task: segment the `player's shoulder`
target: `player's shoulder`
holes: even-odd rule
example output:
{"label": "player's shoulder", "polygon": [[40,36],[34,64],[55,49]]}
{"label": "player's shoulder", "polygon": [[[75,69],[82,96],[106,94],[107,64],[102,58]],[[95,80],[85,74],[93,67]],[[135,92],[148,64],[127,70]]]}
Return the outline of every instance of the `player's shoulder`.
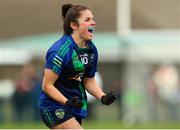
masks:
{"label": "player's shoulder", "polygon": [[64,35],[54,43],[49,49],[47,53],[53,53],[51,52],[56,53],[59,55],[63,55],[63,56],[70,50],[71,46],[71,42],[68,35]]}
{"label": "player's shoulder", "polygon": [[71,43],[71,41],[69,39],[68,35],[64,35],[54,43],[49,49],[49,50],[53,51],[57,51],[62,50],[69,47]]}
{"label": "player's shoulder", "polygon": [[65,35],[63,36],[52,45],[49,49],[46,54],[46,60],[49,61],[47,60],[51,60],[53,59],[57,61],[58,60],[59,62],[63,62],[64,64],[68,63],[68,62],[71,58],[72,51],[72,47],[71,47],[72,45],[68,35]]}
{"label": "player's shoulder", "polygon": [[96,46],[93,41],[88,41],[89,46],[90,48],[93,52],[97,52],[97,50]]}
{"label": "player's shoulder", "polygon": [[89,46],[92,48],[96,48],[96,47],[93,41],[91,40],[89,41],[88,42]]}

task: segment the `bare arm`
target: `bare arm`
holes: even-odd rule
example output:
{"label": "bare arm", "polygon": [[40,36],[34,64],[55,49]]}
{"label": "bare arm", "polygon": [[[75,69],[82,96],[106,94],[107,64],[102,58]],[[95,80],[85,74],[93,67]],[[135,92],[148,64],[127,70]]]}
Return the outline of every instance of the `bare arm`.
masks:
{"label": "bare arm", "polygon": [[58,75],[51,70],[49,69],[45,69],[44,73],[43,82],[42,88],[45,93],[53,99],[58,102],[62,104],[65,104],[67,100],[66,97],[63,96],[54,85],[54,84],[58,77]]}
{"label": "bare arm", "polygon": [[100,86],[98,84],[95,78],[94,77],[92,78],[85,78],[84,80],[85,88],[89,93],[95,97],[100,100],[103,95],[105,95],[105,94],[102,90]]}

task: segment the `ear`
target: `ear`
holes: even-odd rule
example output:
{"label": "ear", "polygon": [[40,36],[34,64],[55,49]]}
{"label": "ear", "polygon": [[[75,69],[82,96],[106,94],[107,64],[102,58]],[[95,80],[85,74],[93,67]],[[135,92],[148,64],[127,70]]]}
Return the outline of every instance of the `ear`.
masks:
{"label": "ear", "polygon": [[70,25],[73,30],[76,30],[78,28],[78,24],[74,22],[71,22]]}

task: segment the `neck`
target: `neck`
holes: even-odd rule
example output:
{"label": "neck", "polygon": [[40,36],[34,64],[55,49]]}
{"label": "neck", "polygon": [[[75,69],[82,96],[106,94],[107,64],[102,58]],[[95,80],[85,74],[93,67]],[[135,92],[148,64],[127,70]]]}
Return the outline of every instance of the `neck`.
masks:
{"label": "neck", "polygon": [[86,48],[86,41],[83,39],[79,37],[81,36],[74,34],[72,34],[72,37],[75,42],[79,48]]}

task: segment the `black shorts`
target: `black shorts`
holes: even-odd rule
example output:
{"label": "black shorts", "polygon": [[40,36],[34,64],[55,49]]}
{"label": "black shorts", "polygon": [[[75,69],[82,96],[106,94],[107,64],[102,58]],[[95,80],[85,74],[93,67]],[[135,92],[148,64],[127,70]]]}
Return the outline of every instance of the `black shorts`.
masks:
{"label": "black shorts", "polygon": [[68,120],[73,117],[75,117],[75,119],[79,122],[80,126],[82,123],[82,119],[74,116],[70,111],[66,109],[60,108],[61,109],[49,110],[51,111],[47,110],[40,110],[41,114],[41,117],[46,126],[50,128],[50,129]]}

